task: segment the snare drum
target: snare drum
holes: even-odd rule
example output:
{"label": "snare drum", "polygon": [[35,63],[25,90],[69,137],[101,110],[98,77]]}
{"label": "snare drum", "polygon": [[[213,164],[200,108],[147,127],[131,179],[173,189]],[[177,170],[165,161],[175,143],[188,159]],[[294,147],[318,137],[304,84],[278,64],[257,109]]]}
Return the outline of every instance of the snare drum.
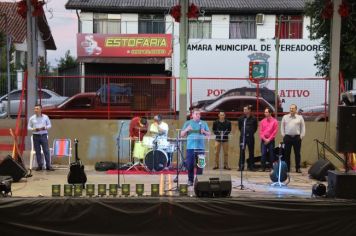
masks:
{"label": "snare drum", "polygon": [[164,169],[167,165],[168,157],[167,159],[167,154],[162,150],[156,149],[158,150],[152,150],[148,152],[147,153],[145,157],[145,164],[148,169],[152,171],[160,171]]}
{"label": "snare drum", "polygon": [[171,144],[165,139],[158,139],[157,141],[157,145],[158,149],[164,150],[168,149],[166,148]]}
{"label": "snare drum", "polygon": [[153,148],[153,144],[154,138],[150,136],[144,136],[143,138],[143,142],[142,140],[144,146],[148,148]]}
{"label": "snare drum", "polygon": [[139,159],[144,159],[145,157],[146,152],[147,148],[142,144],[144,143],[140,141],[136,141],[134,146],[133,157]]}

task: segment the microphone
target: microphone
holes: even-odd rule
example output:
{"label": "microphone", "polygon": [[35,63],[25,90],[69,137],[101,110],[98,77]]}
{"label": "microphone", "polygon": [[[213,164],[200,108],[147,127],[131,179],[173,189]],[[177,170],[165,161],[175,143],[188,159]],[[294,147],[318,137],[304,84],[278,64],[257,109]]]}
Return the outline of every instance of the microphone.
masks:
{"label": "microphone", "polygon": [[199,124],[199,131],[201,135],[202,133],[201,131],[202,127],[202,122],[200,120],[198,124]]}

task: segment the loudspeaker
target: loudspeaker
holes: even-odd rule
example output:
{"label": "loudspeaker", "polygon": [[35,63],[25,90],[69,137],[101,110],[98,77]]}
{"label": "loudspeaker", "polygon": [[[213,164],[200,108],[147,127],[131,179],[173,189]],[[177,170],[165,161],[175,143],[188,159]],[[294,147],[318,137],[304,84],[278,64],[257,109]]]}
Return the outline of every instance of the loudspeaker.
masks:
{"label": "loudspeaker", "polygon": [[348,173],[337,171],[329,171],[328,174],[328,182],[327,193],[327,197],[337,198],[352,199],[356,199],[356,190],[355,186],[356,180],[356,173],[354,172],[346,172]]}
{"label": "loudspeaker", "polygon": [[194,190],[197,197],[226,197],[230,196],[232,187],[231,179],[231,175],[211,175],[209,176],[205,175],[201,175],[196,177],[194,185]]}
{"label": "loudspeaker", "polygon": [[356,152],[356,133],[355,135],[356,127],[356,106],[338,106],[338,114],[337,131],[336,150],[343,153],[347,152],[351,152],[352,153]]}
{"label": "loudspeaker", "polygon": [[321,181],[325,181],[328,174],[328,170],[335,170],[335,169],[334,165],[327,160],[325,159],[320,159],[316,162],[309,168],[308,173],[310,176],[310,177]]}
{"label": "loudspeaker", "polygon": [[10,176],[13,178],[14,182],[18,182],[21,178],[25,176],[27,173],[26,169],[17,162],[9,155],[7,156],[6,156],[0,164],[0,175],[6,176]]}

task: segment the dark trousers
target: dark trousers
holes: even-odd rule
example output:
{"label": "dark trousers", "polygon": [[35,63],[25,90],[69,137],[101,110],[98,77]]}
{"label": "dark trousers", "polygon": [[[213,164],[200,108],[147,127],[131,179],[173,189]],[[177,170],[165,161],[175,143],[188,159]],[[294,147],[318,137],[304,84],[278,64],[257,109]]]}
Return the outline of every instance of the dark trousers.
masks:
{"label": "dark trousers", "polygon": [[46,167],[47,169],[51,167],[50,158],[50,157],[47,134],[37,135],[38,134],[33,134],[33,141],[34,147],[36,154],[36,156],[38,167],[43,167],[43,160],[41,154],[41,145],[44,154],[46,165]]}
{"label": "dark trousers", "polygon": [[194,180],[194,169],[195,165],[197,169],[197,175],[201,175],[203,173],[203,169],[198,167],[196,165],[197,159],[199,154],[205,154],[204,150],[200,149],[187,149],[187,153],[186,166],[188,170],[188,180],[193,182]]}
{"label": "dark trousers", "polygon": [[240,151],[239,168],[240,168],[244,169],[245,159],[245,152],[246,146],[248,147],[249,159],[248,158],[249,163],[248,164],[248,168],[253,168],[254,166],[254,146],[255,142],[254,140],[254,136],[246,136],[244,145],[243,142],[243,138],[244,137],[240,136]]}
{"label": "dark trousers", "polygon": [[[270,164],[270,167],[272,167],[272,163],[273,163],[275,157],[274,148],[275,144],[275,140],[271,140],[267,145],[262,141],[261,142],[261,150],[262,154],[261,161],[262,169],[265,169],[266,167],[266,163],[267,157],[268,159]],[[268,158],[267,155],[267,153],[268,154]]]}
{"label": "dark trousers", "polygon": [[285,159],[287,164],[288,170],[289,172],[290,170],[290,160],[291,150],[293,146],[295,157],[296,170],[300,168],[301,154],[300,156],[301,144],[301,140],[299,135],[292,136],[288,135],[284,135],[286,136],[283,139],[283,141],[285,145]]}

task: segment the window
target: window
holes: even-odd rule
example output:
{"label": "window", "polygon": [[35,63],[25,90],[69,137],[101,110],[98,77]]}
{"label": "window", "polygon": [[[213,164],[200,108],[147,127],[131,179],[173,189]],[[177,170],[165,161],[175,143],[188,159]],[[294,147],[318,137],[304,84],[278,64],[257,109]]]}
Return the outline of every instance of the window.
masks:
{"label": "window", "polygon": [[91,106],[91,100],[90,98],[82,97],[83,98],[79,98],[74,100],[69,104],[68,104],[67,108],[72,109],[70,108],[75,109],[83,109],[90,108]]}
{"label": "window", "polygon": [[20,100],[22,92],[23,91],[20,90],[10,93],[9,98],[10,96],[10,100]]}
{"label": "window", "polygon": [[146,34],[144,33],[151,34],[164,34],[165,32],[165,27],[164,16],[162,15],[139,15],[138,30],[139,33],[142,34]]}
{"label": "window", "polygon": [[245,16],[230,16],[230,21],[229,38],[234,39],[252,39],[256,38],[256,19],[255,15],[247,15]]}
{"label": "window", "polygon": [[51,98],[51,95],[46,92],[42,90],[41,91],[41,96],[40,94],[41,99],[47,99]]}
{"label": "window", "polygon": [[211,22],[211,17],[199,17],[198,20],[195,20],[189,21],[189,38],[196,38],[200,39],[207,38],[211,38],[211,27],[212,29]]}
{"label": "window", "polygon": [[114,19],[109,19],[109,15],[108,14],[104,14],[99,13],[95,14],[94,13],[93,29],[93,33],[106,34],[117,34],[121,33],[121,22],[120,17],[119,15],[115,15]]}
{"label": "window", "polygon": [[276,20],[275,35],[276,36],[278,35],[279,25],[279,18],[281,22],[280,28],[280,32],[279,37],[282,39],[301,39],[303,35],[303,16],[299,15],[295,15],[297,16],[277,16]]}

